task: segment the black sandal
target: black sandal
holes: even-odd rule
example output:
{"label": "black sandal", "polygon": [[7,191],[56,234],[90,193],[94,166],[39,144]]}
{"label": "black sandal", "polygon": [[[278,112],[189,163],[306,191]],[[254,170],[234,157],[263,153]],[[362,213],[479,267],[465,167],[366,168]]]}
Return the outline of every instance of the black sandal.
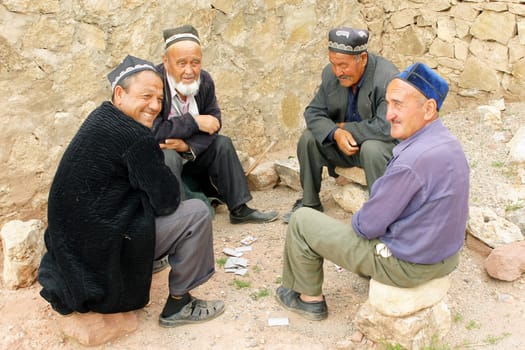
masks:
{"label": "black sandal", "polygon": [[198,323],[204,322],[213,319],[223,313],[225,309],[224,302],[219,300],[207,301],[194,298],[180,310],[180,311],[169,316],[164,316],[160,315],[159,320],[159,324],[164,327],[175,327],[180,325]]}

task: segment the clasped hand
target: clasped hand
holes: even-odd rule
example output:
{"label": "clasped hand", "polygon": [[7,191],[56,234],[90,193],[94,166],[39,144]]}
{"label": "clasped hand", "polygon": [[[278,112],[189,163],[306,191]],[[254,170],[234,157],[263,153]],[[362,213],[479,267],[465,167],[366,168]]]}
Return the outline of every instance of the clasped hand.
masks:
{"label": "clasped hand", "polygon": [[359,147],[357,143],[350,132],[339,127],[334,134],[334,139],[337,145],[341,152],[348,156],[354,155],[359,152]]}
{"label": "clasped hand", "polygon": [[220,124],[219,120],[215,117],[211,115],[196,115],[198,116],[194,116],[194,118],[198,125],[200,131],[205,132],[211,135],[217,132],[220,128]]}
{"label": "clasped hand", "polygon": [[189,151],[189,146],[184,140],[180,139],[167,139],[166,138],[165,143],[160,143],[159,145],[161,149],[169,149],[174,150],[181,153]]}

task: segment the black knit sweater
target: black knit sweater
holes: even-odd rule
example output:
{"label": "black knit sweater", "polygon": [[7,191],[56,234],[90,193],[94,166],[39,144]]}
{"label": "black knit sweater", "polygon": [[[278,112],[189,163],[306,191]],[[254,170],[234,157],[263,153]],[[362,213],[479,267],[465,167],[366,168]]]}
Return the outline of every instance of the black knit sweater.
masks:
{"label": "black knit sweater", "polygon": [[155,241],[155,216],[170,214],[177,208],[180,201],[179,187],[176,179],[164,164],[163,155],[150,130],[124,114],[107,101],[89,115],[67,148],[59,165],[50,190],[48,204],[48,226],[45,233],[47,252],[43,258],[39,270],[39,281],[43,288],[40,294],[60,313],[67,314],[73,311],[84,312],[93,311],[103,313],[123,312],[143,307],[148,301]]}

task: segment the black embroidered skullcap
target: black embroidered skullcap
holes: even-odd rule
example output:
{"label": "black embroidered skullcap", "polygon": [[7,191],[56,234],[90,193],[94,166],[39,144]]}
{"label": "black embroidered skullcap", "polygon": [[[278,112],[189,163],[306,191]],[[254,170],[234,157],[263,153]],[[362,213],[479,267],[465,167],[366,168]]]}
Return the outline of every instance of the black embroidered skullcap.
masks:
{"label": "black embroidered skullcap", "polygon": [[362,29],[355,29],[348,27],[338,27],[330,30],[328,40],[328,46],[330,51],[346,54],[356,55],[362,52],[367,51],[367,45],[369,37],[369,31]]}
{"label": "black embroidered skullcap", "polygon": [[449,88],[448,84],[443,78],[430,68],[424,64],[419,62],[416,62],[408,67],[402,72],[398,74],[395,78],[397,78],[405,81],[413,86],[423,94],[426,98],[435,100],[437,104],[437,110],[439,111],[447,95]]}
{"label": "black embroidered skullcap", "polygon": [[133,74],[146,70],[150,70],[156,72],[158,72],[153,63],[130,55],[128,55],[116,68],[107,75],[107,77],[111,85],[113,91],[119,82],[125,78]]}
{"label": "black embroidered skullcap", "polygon": [[165,43],[165,50],[171,45],[179,41],[190,40],[195,42],[200,45],[200,41],[198,33],[196,29],[191,25],[185,25],[175,28],[167,29],[163,31],[163,35]]}

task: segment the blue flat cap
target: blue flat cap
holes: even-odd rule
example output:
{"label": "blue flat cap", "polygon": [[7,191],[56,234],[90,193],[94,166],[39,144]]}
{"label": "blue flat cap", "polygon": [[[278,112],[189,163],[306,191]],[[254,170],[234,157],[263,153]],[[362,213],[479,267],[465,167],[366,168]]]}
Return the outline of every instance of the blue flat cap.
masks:
{"label": "blue flat cap", "polygon": [[426,98],[435,100],[437,104],[437,110],[439,111],[445,99],[449,89],[447,82],[439,75],[430,68],[424,64],[419,62],[416,62],[394,77],[403,80],[410,84],[420,91]]}

